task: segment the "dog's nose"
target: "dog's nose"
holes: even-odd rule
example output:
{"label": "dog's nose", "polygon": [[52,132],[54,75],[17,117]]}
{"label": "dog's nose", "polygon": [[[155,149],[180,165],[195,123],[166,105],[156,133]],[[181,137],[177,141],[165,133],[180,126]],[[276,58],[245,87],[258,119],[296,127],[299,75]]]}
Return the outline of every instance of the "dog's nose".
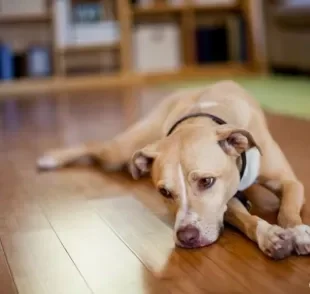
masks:
{"label": "dog's nose", "polygon": [[191,246],[198,242],[199,238],[199,231],[196,227],[192,226],[187,226],[182,228],[177,231],[177,237],[180,242],[185,245],[190,246]]}

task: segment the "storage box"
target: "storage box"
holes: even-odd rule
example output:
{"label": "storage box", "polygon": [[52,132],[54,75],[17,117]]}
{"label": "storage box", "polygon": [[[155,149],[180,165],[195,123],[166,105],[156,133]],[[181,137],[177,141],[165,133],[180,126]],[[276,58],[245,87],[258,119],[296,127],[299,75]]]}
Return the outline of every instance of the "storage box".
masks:
{"label": "storage box", "polygon": [[55,0],[54,9],[54,15],[56,19],[56,25],[55,29],[57,48],[63,48],[69,46],[85,46],[109,44],[114,44],[120,40],[119,26],[117,21],[100,20],[96,11],[97,6],[89,5],[85,7],[90,7],[91,15],[92,16],[86,17],[84,15],[74,16],[74,23],[71,18],[72,7],[69,0]]}
{"label": "storage box", "polygon": [[118,26],[116,22],[99,22],[101,23],[89,24],[78,24],[72,25],[71,35],[70,40],[70,45],[92,45],[109,44],[113,44],[119,41],[120,36],[119,35],[119,31]]}
{"label": "storage box", "polygon": [[180,34],[178,26],[173,23],[163,23],[159,24],[147,24],[139,25],[135,28],[133,36],[133,61],[134,69],[139,72],[149,72],[172,71],[177,70],[181,67],[180,40]]}

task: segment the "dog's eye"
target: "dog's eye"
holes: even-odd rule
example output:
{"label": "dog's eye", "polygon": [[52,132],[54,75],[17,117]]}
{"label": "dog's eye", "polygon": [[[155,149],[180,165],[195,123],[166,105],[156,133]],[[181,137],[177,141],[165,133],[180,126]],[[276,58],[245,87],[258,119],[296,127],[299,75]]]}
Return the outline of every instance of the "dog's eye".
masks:
{"label": "dog's eye", "polygon": [[208,178],[203,178],[198,181],[198,188],[201,190],[207,189],[211,187],[215,182],[215,178],[213,177],[206,177]]}
{"label": "dog's eye", "polygon": [[172,193],[166,189],[164,188],[160,188],[159,191],[160,194],[166,198],[173,198],[172,195]]}

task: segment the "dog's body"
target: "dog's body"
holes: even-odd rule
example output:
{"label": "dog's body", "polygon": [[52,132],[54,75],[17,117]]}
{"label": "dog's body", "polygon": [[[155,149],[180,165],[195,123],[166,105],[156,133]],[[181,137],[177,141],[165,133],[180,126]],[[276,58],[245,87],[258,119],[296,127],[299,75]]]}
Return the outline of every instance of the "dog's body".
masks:
{"label": "dog's body", "polygon": [[[258,104],[247,92],[234,82],[223,81],[202,89],[180,91],[168,97],[146,117],[112,140],[107,142],[90,145],[79,146],[75,148],[51,151],[38,160],[39,168],[51,169],[63,166],[85,156],[90,156],[100,161],[104,168],[115,169],[128,162],[133,177],[137,178],[150,172],[155,186],[167,200],[167,204],[173,208],[176,214],[175,229],[175,240],[177,245],[189,248],[205,246],[215,242],[219,237],[224,219],[237,228],[257,244],[264,253],[273,258],[283,258],[291,254],[294,250],[299,254],[310,254],[310,227],[302,223],[300,212],[304,202],[304,193],[303,186],[296,177],[283,153],[270,134],[263,112]],[[280,197],[281,203],[278,218],[278,225],[272,225],[248,212],[244,205],[234,196],[238,190],[243,191],[245,195],[250,196],[254,182],[262,185]],[[198,115],[180,122],[169,136],[167,135],[172,126],[179,120],[190,114],[207,113],[227,122],[221,125],[209,117]],[[241,180],[240,173],[242,165],[242,154],[246,154],[247,163]]]}

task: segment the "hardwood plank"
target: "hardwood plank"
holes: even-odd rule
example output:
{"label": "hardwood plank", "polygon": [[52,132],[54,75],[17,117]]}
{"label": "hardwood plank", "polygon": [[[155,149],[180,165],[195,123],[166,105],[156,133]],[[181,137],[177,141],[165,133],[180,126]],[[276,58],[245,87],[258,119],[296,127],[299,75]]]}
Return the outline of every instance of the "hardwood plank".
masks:
{"label": "hardwood plank", "polygon": [[[97,214],[89,204],[85,197],[79,193],[80,189],[84,192],[83,185],[78,186],[72,183],[83,183],[82,178],[84,179],[82,174],[67,173],[58,176],[46,177],[40,181],[39,186],[37,191],[44,190],[48,181],[50,188],[42,195],[38,191],[38,200],[58,236],[66,250],[85,279],[94,293],[109,293],[113,288],[113,294],[122,293],[147,293],[150,291],[168,293],[161,285],[157,285],[155,279],[132,252],[101,218]],[[87,185],[91,185],[91,179]],[[54,195],[57,190],[57,196]]]}
{"label": "hardwood plank", "polygon": [[[100,194],[97,193],[98,197],[96,199],[102,198],[103,199],[113,195],[115,197],[125,194],[125,190],[128,197],[133,197],[139,201],[156,215],[165,215],[168,213],[168,209],[164,204],[164,202],[160,195],[154,188],[149,178],[142,179],[138,181],[133,181],[129,174],[121,173],[101,173],[101,179],[105,187],[111,187],[111,183],[117,185],[117,189],[120,189],[124,192],[121,194],[112,194],[108,189],[104,189]],[[96,198],[87,197],[91,200],[93,200]],[[130,194],[127,192],[130,191]]]}
{"label": "hardwood plank", "polygon": [[[6,160],[2,158],[1,172],[4,176],[4,180],[8,183],[10,178],[14,178],[18,185],[5,185],[0,187],[1,194],[8,196],[2,203],[4,206],[3,212],[1,209],[1,241],[19,293],[33,294],[38,293],[42,294],[45,293],[92,293],[81,275],[77,269],[56,235],[45,216],[33,197],[36,187],[33,177],[35,173],[28,167],[32,157],[26,149],[21,152],[11,150],[7,152]],[[32,185],[29,185],[29,181],[32,181]]]}
{"label": "hardwood plank", "polygon": [[1,244],[0,246],[0,293],[7,294],[17,294],[17,290],[13,279],[11,275],[10,269],[7,263],[7,261]]}
{"label": "hardwood plank", "polygon": [[50,225],[37,204],[27,192],[25,188],[29,184],[27,172],[23,163],[22,157],[28,153],[26,152],[21,156],[19,152],[5,150],[6,158],[1,157],[0,174],[1,172],[0,187],[1,202],[0,209],[0,236],[6,234],[28,232],[50,229]]}
{"label": "hardwood plank", "polygon": [[[6,181],[7,185],[0,185],[0,193],[5,196],[1,199],[0,219],[1,229],[1,240],[6,257],[19,293],[23,294],[68,293],[92,293],[54,232],[45,216],[33,197],[36,187],[33,177],[34,173],[33,170],[29,170],[29,160],[32,158],[27,151],[21,152],[11,151],[6,153],[6,159],[2,158],[1,173],[3,176],[2,181]],[[15,178],[15,184],[9,180]],[[32,185],[29,185],[29,181],[32,181]]]}
{"label": "hardwood plank", "polygon": [[87,285],[52,230],[39,231],[41,232],[16,233],[8,235],[4,235],[1,237],[3,244],[18,290],[19,294],[39,294],[52,293],[57,294],[64,293],[92,293]]}
{"label": "hardwood plank", "polygon": [[[228,252],[222,244],[223,240],[220,239],[217,246],[210,246],[208,252],[203,250],[202,254],[213,260],[219,266],[224,269],[226,273],[232,277],[235,281],[247,287],[249,292],[254,293],[262,293],[270,291],[272,293],[286,293],[287,289],[296,289],[296,285],[289,285],[282,281],[282,279],[277,276],[276,272],[272,271],[272,272],[259,271],[250,267],[249,263],[235,255]],[[243,247],[239,245],[238,249],[241,254],[243,253]],[[268,260],[268,262],[272,263],[276,262],[272,260]],[[261,254],[258,250],[257,255]],[[281,282],[281,285],[278,284]]]}
{"label": "hardwood plank", "polygon": [[[243,286],[237,283],[213,262],[206,258],[204,262],[207,268],[212,268],[212,271],[208,270],[208,274],[205,275],[183,257],[182,250],[175,250],[174,243],[172,237],[172,230],[163,223],[136,200],[132,198],[124,198],[94,201],[93,206],[97,209],[101,216],[135,253],[153,274],[158,278],[158,282],[163,283],[168,289],[181,288],[187,293],[205,293],[205,291],[216,292],[227,292],[234,288],[237,293],[247,293]],[[200,265],[201,259],[198,264]]]}
{"label": "hardwood plank", "polygon": [[[285,270],[281,269],[275,262],[267,258],[254,246],[252,249],[252,256],[255,255],[255,260],[243,250],[243,246],[249,250],[249,244],[236,243],[238,247],[233,247],[236,252],[231,254],[229,247],[233,241],[230,240],[229,245],[227,245],[227,239],[223,238],[210,247],[192,251],[179,249],[173,250],[172,235],[171,230],[162,223],[138,202],[132,198],[103,200],[94,204],[102,216],[116,232],[140,258],[153,273],[161,278],[168,276],[179,277],[183,275],[180,272],[174,273],[174,263],[177,259],[179,267],[183,262],[183,267],[194,269],[202,275],[204,279],[212,278],[210,280],[205,280],[202,287],[206,284],[211,292],[213,287],[219,291],[219,284],[221,284],[221,278],[225,277],[225,286],[229,285],[229,289],[238,289],[237,293],[262,293],[265,291],[272,291],[272,293],[282,293],[288,289],[291,291],[298,288],[303,293],[308,290],[308,274],[302,273],[288,260],[281,263],[286,266]],[[271,264],[274,269],[267,272],[261,269]],[[200,282],[196,274],[192,279],[196,284]],[[217,285],[211,284],[214,279],[218,281]],[[289,273],[293,270],[295,274],[293,278]],[[290,275],[290,279],[283,281],[282,279]],[[250,264],[255,263],[254,267]],[[243,259],[240,255],[244,255]],[[224,289],[221,291],[229,291]],[[287,263],[292,265],[287,266]]]}
{"label": "hardwood plank", "polygon": [[[277,287],[280,288],[289,293],[296,291],[303,293],[307,293],[309,290],[308,279],[309,281],[309,274],[306,270],[306,267],[303,269],[298,268],[294,262],[294,259],[291,258],[275,262],[267,258],[262,254],[257,254],[257,246],[249,240],[245,239],[244,236],[238,233],[234,230],[228,229],[219,241],[225,250],[234,255],[248,265],[252,269],[266,273],[269,277],[270,282],[277,283]],[[299,256],[298,260],[308,262],[308,267],[310,266],[308,258],[300,258]]]}

